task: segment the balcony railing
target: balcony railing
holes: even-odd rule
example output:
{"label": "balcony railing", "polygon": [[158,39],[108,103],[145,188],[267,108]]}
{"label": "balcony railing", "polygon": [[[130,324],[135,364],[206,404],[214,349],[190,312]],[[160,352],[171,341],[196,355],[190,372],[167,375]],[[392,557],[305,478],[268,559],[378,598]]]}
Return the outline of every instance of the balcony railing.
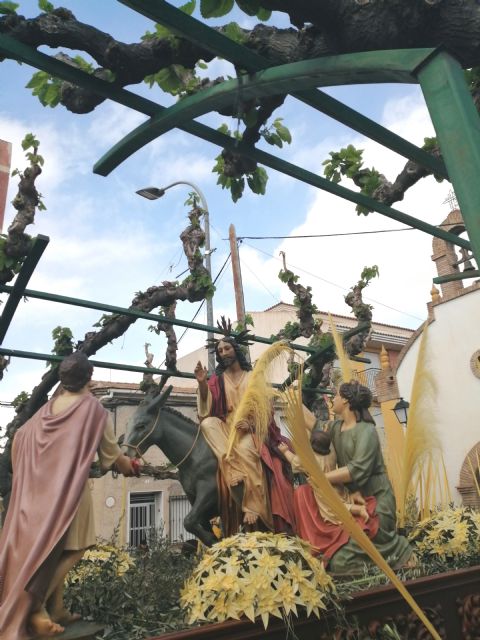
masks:
{"label": "balcony railing", "polygon": [[[381,370],[380,368],[370,368],[358,371],[354,370],[352,371],[353,379],[357,380],[363,385],[369,388],[373,395],[375,399],[376,395],[376,390],[375,379],[378,374]],[[338,368],[334,368],[334,371],[338,371]]]}

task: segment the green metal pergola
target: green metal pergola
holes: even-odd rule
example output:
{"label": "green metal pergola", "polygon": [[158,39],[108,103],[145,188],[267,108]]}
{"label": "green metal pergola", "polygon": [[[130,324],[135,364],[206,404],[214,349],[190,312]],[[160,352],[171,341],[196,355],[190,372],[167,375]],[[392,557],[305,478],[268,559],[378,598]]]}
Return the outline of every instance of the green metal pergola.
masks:
{"label": "green metal pergola", "polygon": [[[164,0],[117,0],[123,4],[170,29],[174,33],[231,62],[240,70],[237,77],[185,98],[168,108],[109,82],[104,81],[0,33],[0,54],[30,65],[146,115],[148,119],[122,139],[95,164],[93,172],[105,176],[139,149],[164,133],[177,128],[219,147],[247,156],[264,165],[294,178],[471,251],[478,265],[480,261],[480,120],[466,83],[461,65],[442,48],[377,51],[323,57],[279,66],[174,7]],[[201,115],[237,104],[239,97],[243,100],[287,94],[452,182],[470,240],[463,238],[324,178],[262,150],[224,134],[196,121]],[[437,135],[443,161],[433,156],[323,92],[317,87],[356,84],[385,83],[419,83]],[[0,319],[0,345],[4,339],[20,299],[25,296],[169,323],[163,316],[27,289],[28,282],[48,242],[48,238],[38,236],[13,286],[0,286],[0,291],[10,294]],[[188,377],[194,374],[92,361],[96,366]],[[56,360],[55,356],[13,350],[0,347],[0,354],[22,357]],[[177,320],[170,323],[209,332],[219,332],[216,327]],[[479,269],[465,273],[435,278],[434,282],[480,276]],[[314,349],[294,344],[295,348],[315,355]],[[270,343],[270,339],[254,336],[254,341]]]}

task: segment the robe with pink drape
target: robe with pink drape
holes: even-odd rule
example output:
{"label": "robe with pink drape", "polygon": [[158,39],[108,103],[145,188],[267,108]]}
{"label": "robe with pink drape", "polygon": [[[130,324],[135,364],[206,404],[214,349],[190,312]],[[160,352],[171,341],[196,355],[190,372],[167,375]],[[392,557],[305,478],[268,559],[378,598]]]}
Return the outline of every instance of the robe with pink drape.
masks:
{"label": "robe with pink drape", "polygon": [[91,394],[85,394],[65,410],[55,415],[51,413],[52,399],[21,427],[15,436],[13,456],[13,483],[11,499],[0,541],[0,638],[7,640],[20,640],[27,637],[26,623],[34,600],[31,590],[34,584],[36,598],[44,596],[37,589],[39,584],[47,585],[42,573],[52,562],[52,557],[58,558],[62,550],[62,541],[76,513],[80,499],[89,475],[90,467],[103,434],[108,412]]}

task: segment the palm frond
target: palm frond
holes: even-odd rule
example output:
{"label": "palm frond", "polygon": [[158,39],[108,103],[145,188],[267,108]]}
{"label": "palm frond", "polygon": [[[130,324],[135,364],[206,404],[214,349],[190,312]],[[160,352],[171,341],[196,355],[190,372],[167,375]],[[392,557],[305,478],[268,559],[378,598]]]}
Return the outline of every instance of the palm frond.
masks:
{"label": "palm frond", "polygon": [[429,457],[433,455],[441,455],[441,444],[435,422],[435,403],[436,387],[429,361],[428,346],[428,323],[425,323],[418,356],[413,383],[408,421],[406,431],[402,470],[402,479],[400,483],[399,500],[398,506],[400,526],[404,526],[406,502],[407,497],[412,491],[412,481],[417,471],[422,479],[421,511],[428,510],[425,500],[428,495],[428,488],[425,484],[427,479],[421,472],[422,468],[426,470]]}
{"label": "palm frond", "polygon": [[383,557],[352,516],[336,491],[327,479],[316,460],[310,444],[308,433],[304,419],[301,391],[290,387],[283,395],[286,402],[286,418],[287,426],[296,453],[300,459],[302,465],[308,476],[314,490],[320,494],[324,502],[334,513],[343,527],[377,566],[384,572],[424,624],[435,640],[441,640],[439,635],[418,605]]}
{"label": "palm frond", "polygon": [[339,335],[332,317],[329,312],[329,320],[331,332],[333,337],[337,356],[338,360],[339,360],[342,377],[342,382],[350,382],[353,376],[352,371],[351,364],[347,354],[346,353],[343,346],[343,341]]}
{"label": "palm frond", "polygon": [[269,369],[276,359],[283,355],[291,354],[292,350],[286,342],[279,341],[273,344],[259,357],[249,378],[246,390],[234,413],[227,449],[227,457],[231,454],[237,435],[236,427],[240,422],[246,421],[255,426],[256,437],[259,443],[264,442],[267,436],[268,428],[272,414],[272,401],[276,394],[268,378]]}

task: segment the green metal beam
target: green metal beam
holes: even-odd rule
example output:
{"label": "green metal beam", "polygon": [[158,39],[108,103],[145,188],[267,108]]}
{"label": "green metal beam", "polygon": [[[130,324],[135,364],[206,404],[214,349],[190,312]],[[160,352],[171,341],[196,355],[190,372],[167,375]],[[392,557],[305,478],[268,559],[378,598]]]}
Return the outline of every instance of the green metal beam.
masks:
{"label": "green metal beam", "polygon": [[[89,359],[90,363],[96,367],[152,374],[153,375],[166,375],[183,378],[188,378],[195,379],[194,373],[186,373],[164,369],[141,367],[132,365],[122,364],[100,361]],[[7,356],[53,362],[61,362],[65,356],[60,356],[49,354],[10,349],[0,347],[0,354]]]}
{"label": "green metal beam", "polygon": [[435,284],[443,284],[448,282],[461,280],[465,279],[476,278],[480,278],[480,270],[469,270],[458,273],[443,276],[439,276],[432,279]]}
{"label": "green metal beam", "polygon": [[0,317],[0,344],[2,344],[19,303],[21,299],[25,294],[26,287],[34,270],[49,242],[49,238],[43,235],[39,235],[32,240],[31,247],[24,261],[13,285],[9,296],[3,308],[3,311]]}
{"label": "green metal beam", "polygon": [[431,55],[432,49],[413,49],[390,52],[378,51],[325,57],[291,63],[265,69],[254,74],[225,81],[186,97],[132,131],[114,146],[95,166],[95,172],[103,174],[111,168],[115,167],[132,154],[165,132],[177,127],[182,127],[191,120],[212,111],[219,111],[226,107],[235,105],[239,99],[246,101],[267,96],[287,94],[325,84],[332,86],[349,84],[355,76],[357,84],[377,82],[414,82],[411,71]]}
{"label": "green metal beam", "polygon": [[[251,72],[255,72],[275,65],[272,61],[243,46],[191,16],[172,6],[164,0],[118,0],[123,4],[166,27],[197,45],[231,62],[237,67]],[[319,90],[310,90],[291,93],[295,98],[357,131],[411,160],[430,169],[436,174],[448,179],[448,175],[442,160],[435,157],[323,92]]]}
{"label": "green metal beam", "polygon": [[[350,201],[367,207],[387,216],[454,244],[470,249],[470,245],[467,241],[439,228],[377,202],[372,199],[334,183],[265,152],[248,146],[200,123],[194,121],[186,123],[179,128],[206,141],[216,145],[250,157],[266,166]],[[147,115],[152,116],[165,112],[164,107],[138,95],[92,76],[74,67],[35,50],[7,36],[0,34],[0,52],[52,74]],[[111,168],[106,166],[103,173],[105,176]]]}
{"label": "green metal beam", "polygon": [[[79,307],[104,311],[114,314],[122,315],[139,319],[144,319],[187,328],[224,335],[218,327],[206,325],[178,319],[173,320],[158,314],[154,314],[140,311],[136,309],[120,307],[83,299],[69,297],[41,291],[27,289],[22,293],[27,297]],[[312,354],[317,351],[313,348],[294,343],[289,344],[293,349]],[[254,335],[248,337],[253,341],[265,344],[273,344],[276,340]],[[13,287],[8,285],[0,285],[0,292],[9,292],[13,291]],[[238,334],[232,332],[233,337]]]}
{"label": "green metal beam", "polygon": [[435,128],[442,153],[462,214],[477,265],[480,264],[480,118],[468,89],[462,68],[458,62],[445,52],[439,51],[417,69],[417,75]]}

